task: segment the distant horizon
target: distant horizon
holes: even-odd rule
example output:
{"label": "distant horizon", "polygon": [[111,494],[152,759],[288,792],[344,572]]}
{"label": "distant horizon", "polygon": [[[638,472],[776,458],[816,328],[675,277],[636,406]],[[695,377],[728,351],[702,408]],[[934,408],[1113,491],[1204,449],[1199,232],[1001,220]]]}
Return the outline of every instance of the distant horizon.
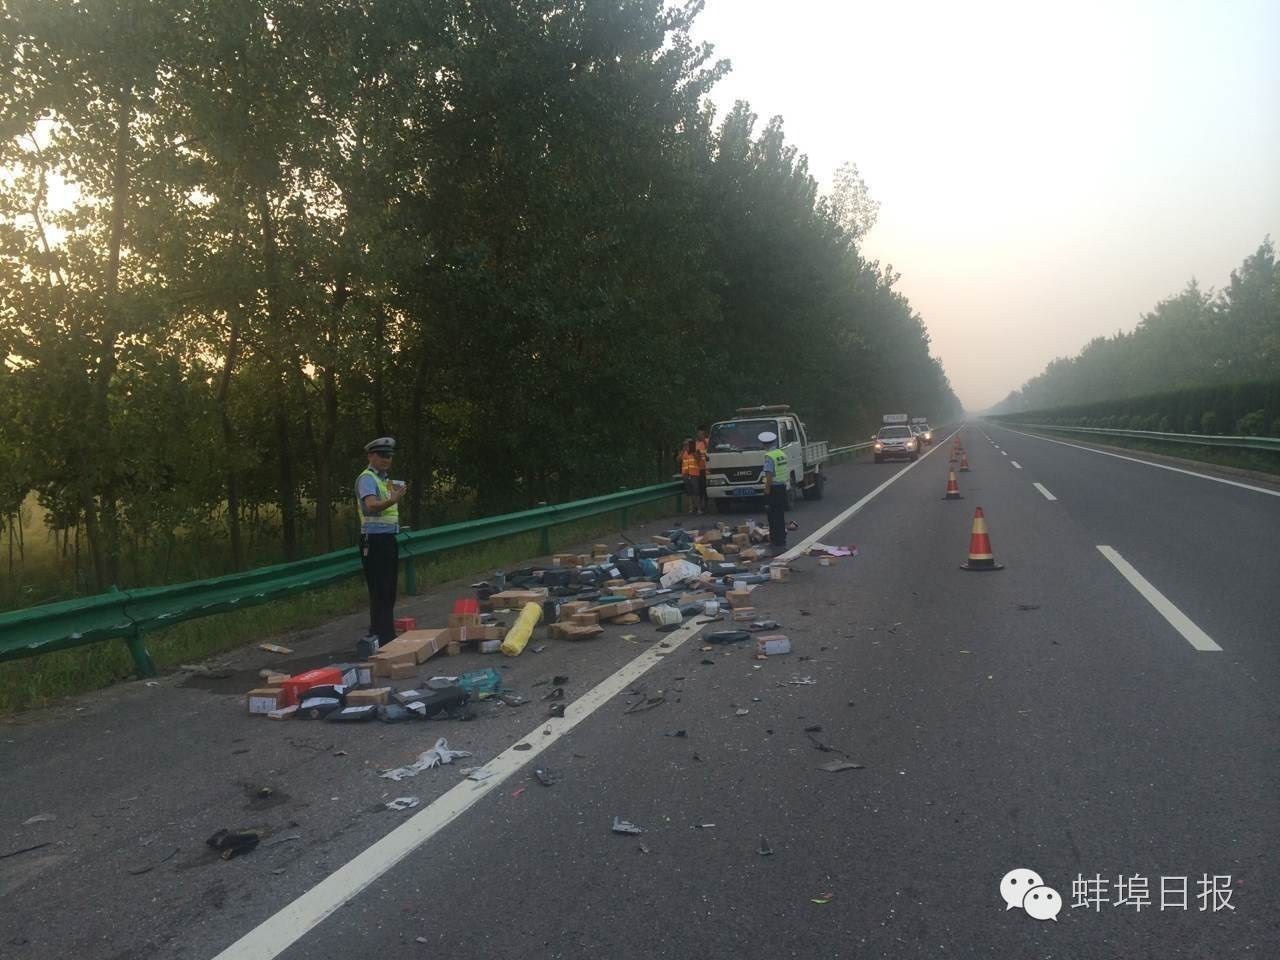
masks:
{"label": "distant horizon", "polygon": [[736,99],[748,100],[762,123],[775,113],[825,191],[837,166],[852,160],[880,205],[879,221],[862,241],[864,254],[901,274],[898,288],[921,316],[957,395],[967,410],[987,410],[1059,357],[1074,357],[1092,338],[1131,331],[1146,313],[1196,279],[1205,289],[1222,289],[1234,268],[1267,238],[1280,235],[1280,4],[1243,0],[1195,9],[1171,9],[1153,2],[1079,5],[1066,12],[1003,0],[959,6],[920,0],[889,6],[830,0],[795,0],[782,16],[767,0],[708,0],[694,32],[734,67],[710,94],[722,116]]}

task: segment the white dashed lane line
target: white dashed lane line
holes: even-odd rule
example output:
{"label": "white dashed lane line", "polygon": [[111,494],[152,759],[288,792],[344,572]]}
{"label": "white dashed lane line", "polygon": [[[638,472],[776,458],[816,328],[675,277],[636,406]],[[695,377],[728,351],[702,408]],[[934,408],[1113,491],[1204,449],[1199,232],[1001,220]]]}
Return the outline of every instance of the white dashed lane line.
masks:
{"label": "white dashed lane line", "polygon": [[1139,593],[1145,599],[1199,652],[1219,652],[1223,649],[1199,627],[1184,614],[1116,551],[1108,545],[1096,545],[1098,549]]}
{"label": "white dashed lane line", "polygon": [[1035,481],[1033,485],[1047,500],[1056,502],[1057,498],[1041,484]]}
{"label": "white dashed lane line", "polygon": [[1013,467],[1020,470],[1022,469],[1021,465],[1016,461],[1011,460],[1010,462]]}

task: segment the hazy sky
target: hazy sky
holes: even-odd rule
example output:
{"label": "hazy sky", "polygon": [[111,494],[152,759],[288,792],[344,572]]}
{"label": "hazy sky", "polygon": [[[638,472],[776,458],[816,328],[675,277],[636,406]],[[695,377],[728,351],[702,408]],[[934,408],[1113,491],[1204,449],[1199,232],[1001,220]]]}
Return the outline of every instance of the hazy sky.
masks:
{"label": "hazy sky", "polygon": [[840,162],[855,161],[882,211],[863,249],[901,273],[900,287],[923,317],[957,394],[970,410],[988,406],[1037,373],[1055,356],[1074,355],[1091,337],[1131,328],[1158,300],[1177,293],[1194,276],[1206,287],[1218,287],[1267,234],[1280,243],[1280,0],[1136,3],[855,0],[708,0],[695,34],[733,62],[733,70],[712,96],[723,107],[745,98],[761,118],[782,114],[789,140],[809,156],[811,169],[825,187]]}

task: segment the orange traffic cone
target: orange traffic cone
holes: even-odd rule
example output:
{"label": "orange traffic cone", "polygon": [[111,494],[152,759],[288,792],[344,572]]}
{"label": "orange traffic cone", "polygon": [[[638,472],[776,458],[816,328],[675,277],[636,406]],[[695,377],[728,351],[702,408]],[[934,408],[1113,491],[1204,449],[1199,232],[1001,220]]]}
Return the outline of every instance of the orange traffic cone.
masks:
{"label": "orange traffic cone", "polygon": [[977,507],[974,514],[968,560],[960,565],[962,569],[969,571],[986,571],[1003,569],[1004,565],[995,561],[992,552],[982,507]]}
{"label": "orange traffic cone", "polygon": [[960,464],[958,468],[960,472],[969,472],[970,468],[967,459],[967,454],[962,451],[961,456]]}
{"label": "orange traffic cone", "polygon": [[955,470],[950,470],[949,475],[943,500],[956,500],[963,499],[959,491]]}

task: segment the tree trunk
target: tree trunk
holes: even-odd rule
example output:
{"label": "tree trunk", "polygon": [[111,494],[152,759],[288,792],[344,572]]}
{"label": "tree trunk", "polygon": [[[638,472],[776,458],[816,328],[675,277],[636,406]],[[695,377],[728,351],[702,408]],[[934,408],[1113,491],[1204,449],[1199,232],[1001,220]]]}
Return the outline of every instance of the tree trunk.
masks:
{"label": "tree trunk", "polygon": [[416,367],[411,398],[410,421],[410,432],[408,448],[409,464],[408,491],[410,523],[415,531],[425,528],[426,487],[429,483],[431,463],[425,440],[425,398],[428,362],[425,349]]}
{"label": "tree trunk", "polygon": [[103,590],[119,577],[118,527],[113,484],[109,481],[114,456],[108,399],[110,388],[118,363],[116,349],[122,326],[122,313],[119,298],[119,270],[128,193],[129,153],[131,142],[132,90],[122,91],[118,108],[116,138],[112,174],[112,190],[107,261],[104,276],[104,312],[100,351],[92,392],[92,409],[85,436],[93,439],[93,455],[85,451],[91,484],[97,485],[100,497],[101,523],[93,502],[93,490],[82,490],[81,500],[85,510],[97,588]]}
{"label": "tree trunk", "polygon": [[286,561],[297,557],[297,539],[296,480],[294,474],[287,409],[287,388],[288,366],[280,358],[289,355],[280,349],[288,345],[280,301],[279,263],[274,221],[266,188],[259,184],[255,189],[255,200],[260,222],[262,247],[261,252],[265,278],[267,312],[270,329],[264,338],[273,357],[276,373],[272,386],[278,467],[278,498],[281,516],[281,541]]}
{"label": "tree trunk", "polygon": [[235,461],[234,431],[229,410],[229,393],[232,376],[240,351],[239,326],[239,307],[231,310],[227,349],[217,395],[225,453],[227,457],[226,486],[228,517],[228,530],[231,552],[232,571],[238,571],[243,568],[244,562],[240,515],[238,477]]}

